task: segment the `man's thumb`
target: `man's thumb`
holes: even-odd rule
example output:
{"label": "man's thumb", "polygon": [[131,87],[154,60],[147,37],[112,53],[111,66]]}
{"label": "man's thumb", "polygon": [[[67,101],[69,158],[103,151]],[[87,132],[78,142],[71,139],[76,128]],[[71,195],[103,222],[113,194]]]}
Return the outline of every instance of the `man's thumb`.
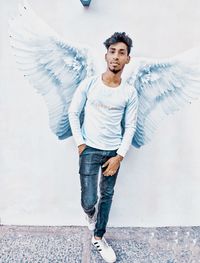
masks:
{"label": "man's thumb", "polygon": [[106,161],[102,166],[103,168],[107,166],[109,163],[109,161]]}

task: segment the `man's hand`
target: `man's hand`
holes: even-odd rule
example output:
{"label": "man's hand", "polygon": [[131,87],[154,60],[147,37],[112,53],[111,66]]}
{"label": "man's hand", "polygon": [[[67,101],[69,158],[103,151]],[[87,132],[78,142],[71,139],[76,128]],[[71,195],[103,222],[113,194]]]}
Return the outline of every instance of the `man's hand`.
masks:
{"label": "man's hand", "polygon": [[78,146],[78,147],[79,157],[84,149],[85,149],[86,145],[87,144],[82,144]]}
{"label": "man's hand", "polygon": [[103,167],[103,168],[107,166],[106,170],[103,173],[104,176],[113,176],[116,172],[120,165],[120,163],[123,159],[123,157],[119,155],[118,155],[114,157],[112,157],[105,162],[102,167]]}

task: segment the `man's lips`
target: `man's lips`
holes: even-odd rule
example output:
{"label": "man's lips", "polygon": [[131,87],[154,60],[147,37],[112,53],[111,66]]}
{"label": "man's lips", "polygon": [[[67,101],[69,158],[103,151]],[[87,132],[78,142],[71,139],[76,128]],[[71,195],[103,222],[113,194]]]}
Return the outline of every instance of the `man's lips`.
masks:
{"label": "man's lips", "polygon": [[111,62],[111,65],[119,65],[119,63],[117,62]]}

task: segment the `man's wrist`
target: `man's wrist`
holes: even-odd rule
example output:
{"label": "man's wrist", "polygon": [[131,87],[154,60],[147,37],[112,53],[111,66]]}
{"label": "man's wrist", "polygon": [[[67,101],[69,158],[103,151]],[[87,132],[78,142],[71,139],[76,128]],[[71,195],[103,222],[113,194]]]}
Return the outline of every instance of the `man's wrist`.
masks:
{"label": "man's wrist", "polygon": [[119,159],[120,163],[122,161],[124,157],[118,154],[115,156]]}
{"label": "man's wrist", "polygon": [[83,143],[81,144],[79,144],[78,147],[80,147],[84,145],[85,146],[87,144]]}

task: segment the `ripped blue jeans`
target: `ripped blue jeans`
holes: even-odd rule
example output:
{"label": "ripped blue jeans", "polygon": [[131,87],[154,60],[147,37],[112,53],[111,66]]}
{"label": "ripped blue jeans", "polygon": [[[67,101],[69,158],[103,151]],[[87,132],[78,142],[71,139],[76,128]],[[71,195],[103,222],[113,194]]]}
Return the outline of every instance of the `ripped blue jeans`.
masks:
{"label": "ripped blue jeans", "polygon": [[87,145],[79,157],[79,169],[81,188],[81,204],[84,212],[90,216],[94,214],[95,210],[95,205],[97,204],[98,198],[97,189],[99,170],[101,168],[101,176],[99,185],[100,195],[98,206],[97,221],[95,226],[94,235],[100,237],[102,237],[106,231],[106,227],[108,220],[114,192],[114,188],[119,170],[120,166],[114,175],[110,176],[103,176],[102,172],[108,167],[102,168],[102,166],[108,159],[117,155],[117,150],[102,150],[98,149],[88,146]]}

